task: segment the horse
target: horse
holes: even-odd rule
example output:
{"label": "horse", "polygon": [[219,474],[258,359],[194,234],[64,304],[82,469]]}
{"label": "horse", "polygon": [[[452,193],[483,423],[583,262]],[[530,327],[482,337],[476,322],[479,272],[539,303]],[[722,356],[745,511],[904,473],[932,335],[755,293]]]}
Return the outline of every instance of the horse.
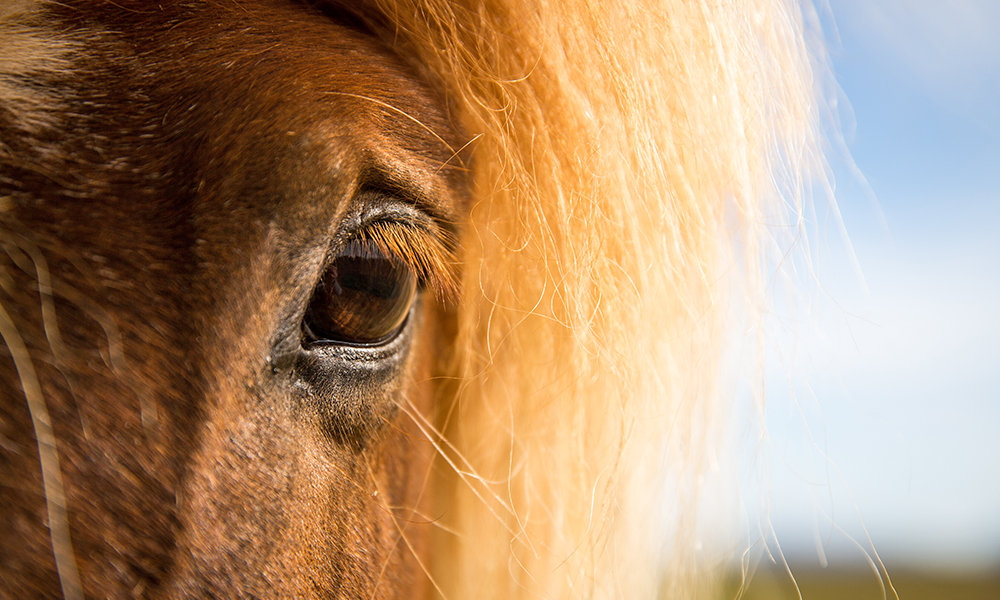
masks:
{"label": "horse", "polygon": [[[819,155],[815,83],[823,57],[809,41],[811,8],[766,0],[723,3],[632,0],[609,7],[587,2],[398,0],[386,1],[197,0],[164,4],[139,0],[9,0],[0,7],[0,385],[0,596],[14,598],[528,598],[688,597],[699,572],[693,521],[701,472],[726,400],[718,385],[730,303],[752,299],[767,222],[787,213]],[[656,489],[671,489],[666,510]]]}

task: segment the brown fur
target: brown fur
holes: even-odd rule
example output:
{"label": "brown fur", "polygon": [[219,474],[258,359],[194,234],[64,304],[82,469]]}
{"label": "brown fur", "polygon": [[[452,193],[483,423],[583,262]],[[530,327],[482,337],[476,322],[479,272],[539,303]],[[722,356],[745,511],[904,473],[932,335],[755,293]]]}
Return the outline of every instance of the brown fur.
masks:
{"label": "brown fur", "polygon": [[[337,443],[321,426],[324,417],[294,390],[291,366],[272,364],[274,342],[304,308],[334,224],[357,205],[363,188],[382,193],[400,192],[448,224],[458,220],[465,192],[453,148],[462,146],[436,99],[393,54],[368,36],[334,23],[304,6],[272,4],[125,10],[103,3],[48,7],[48,16],[89,49],[67,69],[34,84],[70,91],[56,125],[32,136],[4,114],[2,163],[4,304],[31,354],[52,419],[69,509],[69,526],[80,580],[87,596],[133,594],[172,597],[416,597],[427,582],[415,557],[425,543],[422,509],[431,446],[403,419],[375,435],[361,430],[362,444]],[[8,597],[59,596],[60,580],[53,561],[32,422],[9,357],[3,368],[3,507],[0,589]],[[403,393],[410,404],[429,411],[437,316],[429,297],[412,358],[393,380],[359,392],[358,405],[400,402],[380,395]],[[40,269],[52,278],[51,290],[40,289]],[[52,323],[38,308],[55,304]]]}

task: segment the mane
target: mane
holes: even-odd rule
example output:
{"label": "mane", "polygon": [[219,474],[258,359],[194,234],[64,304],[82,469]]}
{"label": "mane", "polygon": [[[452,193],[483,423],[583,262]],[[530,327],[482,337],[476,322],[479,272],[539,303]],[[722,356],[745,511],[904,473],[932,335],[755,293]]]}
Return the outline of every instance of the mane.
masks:
{"label": "mane", "polygon": [[[473,197],[460,258],[463,275],[457,320],[457,343],[448,361],[433,429],[439,454],[432,578],[445,598],[626,598],[689,597],[698,584],[694,523],[702,473],[728,402],[717,384],[734,305],[761,301],[761,260],[775,227],[801,234],[801,202],[809,177],[821,176],[814,71],[803,11],[793,3],[750,0],[727,3],[629,0],[609,9],[597,3],[497,0],[489,2],[378,2],[378,17],[360,14],[438,87],[470,138]],[[667,499],[654,492],[673,490]]]}

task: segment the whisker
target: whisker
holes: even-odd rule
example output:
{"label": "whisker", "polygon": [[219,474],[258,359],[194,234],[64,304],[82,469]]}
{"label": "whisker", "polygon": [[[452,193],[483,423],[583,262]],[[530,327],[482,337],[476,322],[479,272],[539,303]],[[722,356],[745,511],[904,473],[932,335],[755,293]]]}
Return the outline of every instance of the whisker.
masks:
{"label": "whisker", "polygon": [[[411,554],[439,595],[443,598],[447,598],[447,596],[432,574],[430,570],[421,558],[419,553],[406,535],[397,517],[392,510],[389,510],[390,517],[399,534],[393,548],[394,549],[400,539],[405,543]],[[381,499],[385,497],[384,491],[378,489],[378,481],[375,476],[367,456],[365,456],[365,462],[369,475],[374,483]],[[388,557],[386,563],[383,567],[383,573],[388,562]],[[377,585],[373,591],[373,597],[377,589]],[[378,579],[381,580],[382,574],[381,572]]]}
{"label": "whisker", "polygon": [[[495,492],[489,489],[489,481],[475,473],[475,470],[462,470],[451,456],[445,451],[445,447],[457,453],[457,451],[419,412],[408,410],[406,406],[400,406],[404,411],[430,440],[437,452],[464,482],[478,481],[496,503],[503,507],[509,514],[514,512],[511,506]],[[474,485],[469,485],[469,489],[481,500],[486,508],[511,535],[515,535],[515,531],[509,526],[504,518],[497,512],[493,506]],[[464,461],[464,459],[459,452],[456,457]],[[435,438],[444,443],[444,448]],[[466,462],[466,467],[473,468]]]}
{"label": "whisker", "polygon": [[[457,150],[453,152],[451,156],[446,160],[442,162],[440,166],[434,171],[434,175],[436,175],[447,166],[453,158],[459,157],[461,152],[480,139],[484,134],[479,133],[463,145]],[[460,160],[461,168],[467,169],[463,161]]]}

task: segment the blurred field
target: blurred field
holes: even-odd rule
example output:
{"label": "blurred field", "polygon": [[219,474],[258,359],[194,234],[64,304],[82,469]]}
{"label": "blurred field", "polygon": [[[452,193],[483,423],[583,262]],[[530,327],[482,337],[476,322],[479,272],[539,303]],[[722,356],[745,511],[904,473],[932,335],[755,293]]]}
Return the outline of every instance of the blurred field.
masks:
{"label": "blurred field", "polygon": [[[1000,600],[1000,574],[969,576],[934,575],[908,571],[890,569],[889,574],[899,600]],[[793,569],[802,600],[881,600],[885,598],[892,600],[897,596],[887,587],[884,591],[872,571],[804,571]],[[788,575],[758,570],[744,594],[739,596],[739,582],[732,582],[725,590],[724,598],[747,600],[797,600],[800,596]]]}

